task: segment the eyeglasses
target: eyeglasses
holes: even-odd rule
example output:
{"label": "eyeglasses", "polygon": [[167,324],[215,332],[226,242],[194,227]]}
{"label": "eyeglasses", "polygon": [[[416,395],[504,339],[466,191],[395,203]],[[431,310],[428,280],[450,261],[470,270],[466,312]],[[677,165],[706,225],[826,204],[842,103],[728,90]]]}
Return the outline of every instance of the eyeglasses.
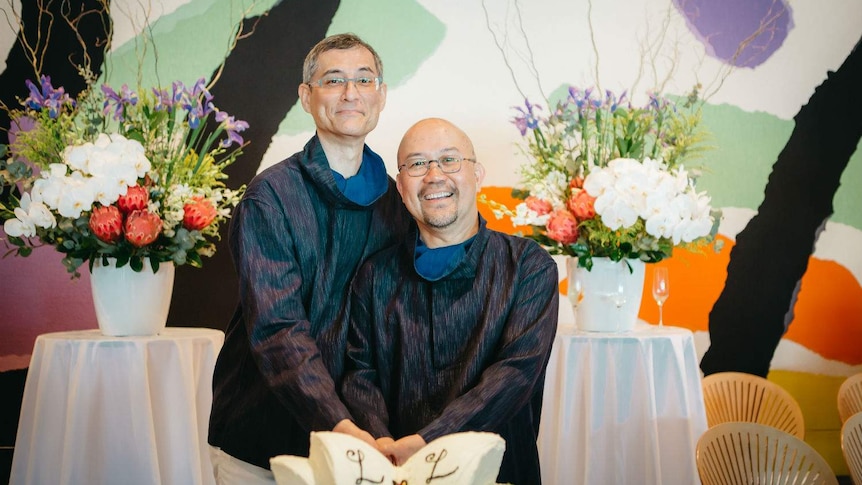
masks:
{"label": "eyeglasses", "polygon": [[430,169],[432,163],[437,163],[439,169],[444,173],[455,173],[460,171],[462,164],[462,159],[476,163],[476,158],[465,158],[459,157],[448,156],[433,160],[429,160],[421,159],[409,160],[404,164],[398,167],[399,172],[406,167],[407,175],[414,177],[424,176]]}
{"label": "eyeglasses", "polygon": [[382,77],[376,77],[364,76],[352,78],[348,78],[335,76],[326,76],[322,78],[308,83],[310,86],[314,84],[324,89],[333,91],[345,89],[350,82],[352,81],[357,90],[368,92],[377,90],[382,81]]}

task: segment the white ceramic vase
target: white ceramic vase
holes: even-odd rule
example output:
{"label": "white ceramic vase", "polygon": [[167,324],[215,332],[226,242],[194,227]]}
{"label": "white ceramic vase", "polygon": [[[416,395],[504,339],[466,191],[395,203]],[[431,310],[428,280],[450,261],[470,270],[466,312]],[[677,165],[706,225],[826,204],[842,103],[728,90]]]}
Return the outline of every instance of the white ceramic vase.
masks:
{"label": "white ceramic vase", "polygon": [[139,336],[156,335],[165,328],[172,294],[175,270],[174,265],[169,262],[160,264],[158,271],[154,274],[149,264],[145,264],[142,272],[135,272],[128,264],[120,268],[115,268],[113,259],[110,266],[102,266],[101,260],[96,260],[90,278],[93,298],[98,324],[102,334],[109,336]]}
{"label": "white ceramic vase", "polygon": [[615,262],[603,257],[592,257],[593,265],[590,271],[577,267],[578,259],[571,257],[567,259],[568,295],[574,310],[576,324],[579,330],[602,332],[623,332],[632,330],[637,320],[643,294],[645,271],[645,265],[642,261],[629,259],[624,262]]}

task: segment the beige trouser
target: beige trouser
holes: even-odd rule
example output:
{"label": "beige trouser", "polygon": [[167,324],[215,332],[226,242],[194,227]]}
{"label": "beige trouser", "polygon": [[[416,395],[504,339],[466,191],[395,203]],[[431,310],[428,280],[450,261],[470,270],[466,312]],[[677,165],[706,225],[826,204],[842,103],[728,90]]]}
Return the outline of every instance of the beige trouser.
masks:
{"label": "beige trouser", "polygon": [[275,480],[271,471],[243,461],[236,458],[226,453],[219,448],[210,446],[210,454],[216,482],[217,485],[275,485]]}

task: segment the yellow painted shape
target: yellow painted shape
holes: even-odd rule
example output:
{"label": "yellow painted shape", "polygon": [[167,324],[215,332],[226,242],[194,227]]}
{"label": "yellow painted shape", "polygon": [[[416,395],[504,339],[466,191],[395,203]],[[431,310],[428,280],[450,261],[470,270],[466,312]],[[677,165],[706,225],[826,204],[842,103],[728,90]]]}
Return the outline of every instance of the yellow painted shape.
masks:
{"label": "yellow painted shape", "polygon": [[830,376],[792,371],[774,370],[769,372],[768,379],[786,389],[797,401],[802,409],[805,422],[805,441],[819,452],[829,464],[836,475],[850,475],[841,450],[840,441],[841,422],[837,411],[837,393],[841,383],[847,378],[843,376]]}

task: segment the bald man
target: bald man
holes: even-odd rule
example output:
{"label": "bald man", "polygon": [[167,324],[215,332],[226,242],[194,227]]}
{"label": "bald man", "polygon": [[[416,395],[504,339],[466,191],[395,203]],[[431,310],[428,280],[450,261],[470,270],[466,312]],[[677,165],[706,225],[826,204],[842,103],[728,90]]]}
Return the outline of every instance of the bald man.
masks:
{"label": "bald man", "polygon": [[342,387],[343,397],[358,425],[376,437],[379,448],[401,464],[421,447],[440,436],[461,431],[486,431],[498,433],[506,440],[506,449],[498,478],[501,483],[536,484],[541,482],[536,442],[545,371],[556,330],[558,309],[558,284],[556,264],[539,245],[530,240],[489,230],[478,212],[476,198],[486,171],[477,159],[472,142],[462,130],[442,119],[425,119],[408,129],[399,147],[396,186],[415,223],[403,243],[372,257],[363,265],[353,283],[346,375]]}

